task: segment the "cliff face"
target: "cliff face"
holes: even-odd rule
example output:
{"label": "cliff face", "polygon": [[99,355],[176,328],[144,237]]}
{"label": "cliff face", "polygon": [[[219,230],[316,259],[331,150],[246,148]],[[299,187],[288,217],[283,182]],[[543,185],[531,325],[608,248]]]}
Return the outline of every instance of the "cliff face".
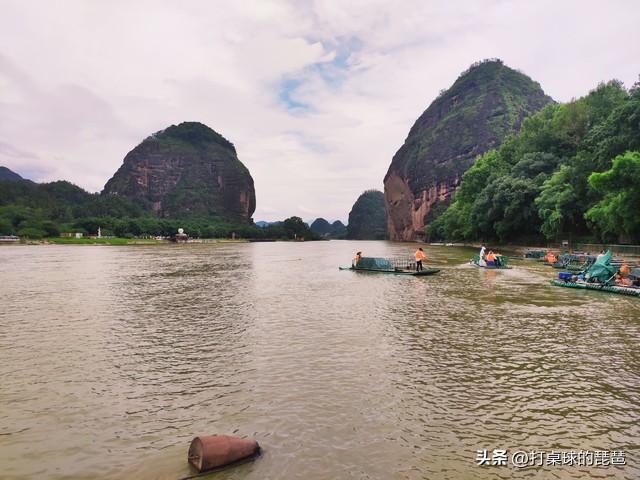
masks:
{"label": "cliff face", "polygon": [[361,194],[354,204],[349,214],[347,229],[346,238],[350,239],[367,240],[379,240],[386,239],[386,217],[384,197],[383,193],[377,190],[369,190]]}
{"label": "cliff face", "polygon": [[255,211],[256,200],[253,180],[247,168],[239,161],[233,144],[205,125],[195,122],[187,122],[168,128],[149,137],[127,154],[121,167],[106,184],[103,193],[120,195],[131,199],[162,217],[185,217],[195,215],[212,215],[238,222],[247,222]]}
{"label": "cliff face", "polygon": [[384,180],[385,199],[387,214],[387,229],[391,240],[409,241],[424,238],[424,228],[434,215],[438,204],[447,203],[458,186],[463,173],[470,167],[477,156],[499,145],[506,136],[518,130],[524,118],[539,110],[553,100],[542,92],[541,86],[525,75],[506,66],[499,59],[475,64],[458,78],[451,88],[441,94],[416,121],[403,145],[394,156]]}

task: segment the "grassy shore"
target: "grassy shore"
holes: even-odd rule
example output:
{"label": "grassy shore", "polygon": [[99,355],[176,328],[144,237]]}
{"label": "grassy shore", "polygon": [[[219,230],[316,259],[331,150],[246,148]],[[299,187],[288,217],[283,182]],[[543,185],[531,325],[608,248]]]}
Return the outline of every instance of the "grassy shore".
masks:
{"label": "grassy shore", "polygon": [[47,243],[77,245],[102,244],[107,245],[121,245],[144,244],[162,244],[169,242],[166,240],[142,239],[132,238],[108,237],[96,238],[84,237],[80,238],[70,237],[52,237],[43,239],[41,243]]}
{"label": "grassy shore", "polygon": [[[42,244],[80,245],[91,245],[95,244],[110,245],[159,245],[171,243],[170,240],[162,240],[138,238],[106,237],[97,238],[87,237],[76,238],[74,237],[49,237],[41,240],[35,240],[27,241],[27,243]],[[221,238],[217,239],[190,239],[188,244],[213,243],[244,243],[250,241],[246,239],[236,239]]]}

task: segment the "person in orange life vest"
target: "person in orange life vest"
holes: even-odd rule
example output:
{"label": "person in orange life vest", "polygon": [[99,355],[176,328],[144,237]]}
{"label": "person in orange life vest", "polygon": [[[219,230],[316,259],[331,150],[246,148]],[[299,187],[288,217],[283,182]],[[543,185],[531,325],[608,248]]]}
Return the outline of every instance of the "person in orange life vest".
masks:
{"label": "person in orange life vest", "polygon": [[360,251],[356,253],[354,260],[352,263],[352,267],[357,267],[360,260],[362,256],[362,252]]}
{"label": "person in orange life vest", "polygon": [[423,268],[422,261],[427,258],[422,248],[418,248],[414,255],[415,256],[416,264],[416,271],[420,271],[424,269]]}
{"label": "person in orange life vest", "polygon": [[494,266],[495,264],[495,260],[496,258],[493,252],[493,251],[490,250],[486,256],[487,266]]}

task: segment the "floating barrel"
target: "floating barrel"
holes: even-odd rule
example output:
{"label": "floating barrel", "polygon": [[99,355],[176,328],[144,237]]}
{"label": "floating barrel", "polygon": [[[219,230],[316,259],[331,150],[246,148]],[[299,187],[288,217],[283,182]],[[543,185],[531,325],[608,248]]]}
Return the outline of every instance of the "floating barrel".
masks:
{"label": "floating barrel", "polygon": [[188,453],[188,462],[200,472],[206,471],[227,466],[234,463],[257,456],[260,452],[260,448],[258,442],[252,439],[247,439],[224,435],[212,435],[210,436],[203,436],[194,438],[190,445]]}

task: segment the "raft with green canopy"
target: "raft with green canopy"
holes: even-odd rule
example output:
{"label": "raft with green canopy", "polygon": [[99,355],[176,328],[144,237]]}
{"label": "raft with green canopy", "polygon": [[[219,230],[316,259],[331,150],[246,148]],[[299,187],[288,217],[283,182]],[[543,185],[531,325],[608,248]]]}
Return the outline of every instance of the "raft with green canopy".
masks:
{"label": "raft with green canopy", "polygon": [[619,269],[618,265],[611,264],[612,255],[611,251],[607,251],[606,253],[600,256],[595,261],[582,275],[574,275],[569,272],[560,272],[557,279],[552,280],[551,284],[555,286],[603,291],[605,292],[640,297],[640,288],[631,286],[616,285],[614,279]]}
{"label": "raft with green canopy", "polygon": [[437,274],[440,270],[432,267],[424,267],[423,270],[417,271],[415,262],[408,261],[404,259],[391,259],[379,257],[361,257],[357,265],[345,266],[340,266],[339,270],[350,270],[355,271],[385,273],[399,275],[422,276]]}

